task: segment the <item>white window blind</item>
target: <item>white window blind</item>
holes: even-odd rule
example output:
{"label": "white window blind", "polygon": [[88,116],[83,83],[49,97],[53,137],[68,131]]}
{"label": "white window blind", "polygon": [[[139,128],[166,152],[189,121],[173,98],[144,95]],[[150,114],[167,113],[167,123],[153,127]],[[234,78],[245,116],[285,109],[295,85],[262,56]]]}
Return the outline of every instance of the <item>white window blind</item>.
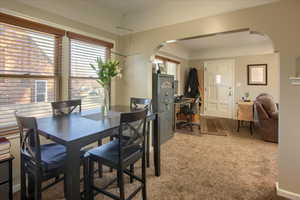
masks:
{"label": "white window blind", "polygon": [[107,47],[86,42],[74,39],[71,39],[71,88],[70,93],[71,99],[82,99],[82,109],[90,109],[100,107],[103,103],[104,95],[104,91],[102,87],[98,83],[96,80],[96,75],[95,71],[91,68],[90,64],[96,65],[96,59],[101,56],[102,61],[106,61],[109,49]]}
{"label": "white window blind", "polygon": [[8,131],[10,127],[15,127],[16,123],[14,115],[15,110],[24,116],[34,116],[38,117],[47,115],[51,113],[51,107],[48,102],[54,101],[56,94],[56,67],[57,45],[57,38],[53,35],[2,23],[0,23],[0,135],[2,130]]}
{"label": "white window blind", "polygon": [[174,80],[177,80],[177,63],[167,61],[166,64],[167,70],[167,74],[172,75],[174,76]]}

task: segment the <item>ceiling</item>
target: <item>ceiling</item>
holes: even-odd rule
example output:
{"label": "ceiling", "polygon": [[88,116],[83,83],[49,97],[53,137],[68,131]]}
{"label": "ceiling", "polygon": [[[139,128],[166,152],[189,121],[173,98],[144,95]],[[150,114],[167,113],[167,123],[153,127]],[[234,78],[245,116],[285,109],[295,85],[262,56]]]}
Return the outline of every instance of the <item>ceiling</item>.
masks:
{"label": "ceiling", "polygon": [[[143,12],[163,6],[168,6],[173,8],[176,7],[180,7],[180,9],[184,9],[191,6],[199,8],[199,12],[203,12],[205,7],[205,9],[212,8],[217,11],[224,11],[228,10],[230,5],[232,10],[233,10],[260,5],[267,3],[273,2],[275,0],[96,0],[102,4],[108,6],[121,12],[124,14],[134,14],[134,12]],[[92,0],[85,0],[88,1],[94,1]]]}
{"label": "ceiling", "polygon": [[121,31],[115,28],[120,25],[125,28],[133,29],[134,32],[142,31],[183,22],[237,10],[261,5],[274,2],[279,0],[9,0],[12,1],[17,1],[27,5],[51,12],[69,19],[76,20],[80,22],[118,34],[127,34]]}
{"label": "ceiling", "polygon": [[243,31],[245,32],[241,32],[222,34],[218,34],[214,36],[205,37],[197,38],[198,39],[183,40],[178,42],[179,45],[182,46],[190,51],[198,51],[203,49],[216,48],[224,48],[239,47],[248,45],[252,45],[266,43],[272,43],[272,41],[267,36],[255,33],[252,33],[252,34],[248,31]]}
{"label": "ceiling", "polygon": [[137,32],[156,28],[160,27],[184,22],[200,18],[216,15],[241,9],[246,8],[257,6],[278,1],[276,0],[97,0],[102,4],[109,7],[117,10],[123,14],[122,22],[121,25],[125,27],[129,28]]}

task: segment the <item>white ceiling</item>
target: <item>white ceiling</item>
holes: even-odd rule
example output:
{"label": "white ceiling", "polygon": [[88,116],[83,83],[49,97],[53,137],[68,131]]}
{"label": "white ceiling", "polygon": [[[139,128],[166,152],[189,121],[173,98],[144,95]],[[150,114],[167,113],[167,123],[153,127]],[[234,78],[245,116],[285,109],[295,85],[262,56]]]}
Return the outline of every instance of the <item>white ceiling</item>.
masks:
{"label": "white ceiling", "polygon": [[97,0],[101,3],[114,9],[116,9],[124,15],[122,19],[122,26],[132,29],[136,32],[152,29],[160,27],[184,22],[200,18],[216,15],[241,9],[246,8],[257,6],[278,1],[276,0]]}
{"label": "white ceiling", "polygon": [[127,33],[121,32],[114,27],[118,26],[133,29],[135,32],[147,30],[163,26],[184,22],[199,18],[210,16],[265,4],[274,2],[279,0],[16,0],[16,1],[54,13],[70,19],[79,21],[95,27],[105,29],[112,32],[121,34],[125,34]]}
{"label": "white ceiling", "polygon": [[[224,11],[228,10],[230,5],[231,9],[229,10],[233,10],[260,5],[267,3],[273,2],[275,0],[97,0],[102,4],[119,11],[124,14],[134,14],[134,12],[142,12],[161,7],[166,5],[173,8],[176,7],[180,7],[180,9],[184,9],[192,7],[196,7],[201,10],[198,11],[203,13],[204,9],[208,9],[218,11]],[[84,0],[87,1],[94,1],[92,0]]]}
{"label": "white ceiling", "polygon": [[251,34],[247,31],[242,32],[230,33],[224,34],[220,34],[213,36],[197,38],[198,39],[183,40],[178,42],[179,45],[184,47],[190,51],[198,51],[202,49],[215,48],[221,48],[238,47],[248,45],[252,45],[264,43],[272,43],[272,41],[267,36],[258,34],[255,33]]}

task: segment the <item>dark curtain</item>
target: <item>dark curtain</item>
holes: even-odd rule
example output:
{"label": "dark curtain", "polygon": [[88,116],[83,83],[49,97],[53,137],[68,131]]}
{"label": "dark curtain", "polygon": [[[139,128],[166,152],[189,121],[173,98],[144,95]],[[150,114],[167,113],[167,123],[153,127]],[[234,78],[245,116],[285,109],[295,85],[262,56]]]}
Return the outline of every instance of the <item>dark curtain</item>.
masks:
{"label": "dark curtain", "polygon": [[197,70],[196,68],[192,68],[189,73],[188,78],[186,83],[185,92],[185,96],[187,97],[196,98],[200,96],[199,89],[198,90],[199,84]]}

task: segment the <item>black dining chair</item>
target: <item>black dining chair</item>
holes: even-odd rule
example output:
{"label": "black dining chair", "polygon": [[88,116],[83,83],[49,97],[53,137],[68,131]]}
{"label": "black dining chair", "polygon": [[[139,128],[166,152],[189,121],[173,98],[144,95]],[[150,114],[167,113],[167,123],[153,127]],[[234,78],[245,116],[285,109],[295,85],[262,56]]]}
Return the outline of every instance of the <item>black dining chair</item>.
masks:
{"label": "black dining chair", "polygon": [[[27,199],[30,197],[36,200],[42,199],[42,191],[43,191],[63,180],[65,176],[59,179],[56,178],[60,175],[65,173],[65,167],[64,167],[66,156],[66,150],[64,146],[59,144],[54,143],[46,144],[40,144],[40,141],[36,119],[37,118],[31,117],[22,117],[15,114],[20,134],[20,146],[21,174],[21,199]],[[43,188],[41,183],[53,179],[53,181],[45,186]]]}
{"label": "black dining chair", "polygon": [[[78,100],[71,100],[61,101],[51,102],[52,112],[53,116],[57,116],[55,117],[61,116],[68,115],[76,111],[80,113],[81,111],[81,106],[82,104],[81,99],[76,99]],[[59,177],[56,178],[59,179]]]}
{"label": "black dining chair", "polygon": [[[76,99],[74,100],[70,100],[53,102],[51,103],[53,116],[59,116],[68,115],[74,112],[78,112],[81,113],[82,107],[82,103],[81,99]],[[98,170],[94,170],[97,172],[98,172],[99,177],[102,177],[103,175],[103,167],[99,162],[98,166]],[[103,142],[102,142],[101,138],[99,141],[98,139],[98,146],[101,146]],[[86,148],[88,149],[82,149],[85,151],[89,150],[91,148]]]}
{"label": "black dining chair", "polygon": [[82,102],[81,99],[77,99],[75,100],[69,100],[63,101],[51,102],[53,116],[58,116],[71,114],[72,112],[76,111],[77,108],[78,112],[82,112],[81,111]]}
{"label": "black dining chair", "polygon": [[152,100],[149,98],[141,98],[131,97],[130,100],[130,108],[138,109],[139,108],[147,108],[150,112],[152,109]]}
{"label": "black dining chair", "polygon": [[[148,98],[141,98],[131,97],[130,100],[130,108],[133,109],[137,109],[141,108],[146,109],[151,112],[152,110],[152,99]],[[146,139],[147,137],[146,143],[147,147],[146,154],[146,159],[147,167],[150,167],[150,121],[147,121],[146,128]],[[131,170],[133,170],[132,168]]]}
{"label": "black dining chair", "polygon": [[[85,197],[89,200],[93,200],[95,194],[101,193],[113,199],[118,200],[132,199],[141,189],[142,191],[143,200],[146,200],[146,158],[145,151],[146,147],[145,142],[147,109],[143,109],[128,113],[121,113],[120,120],[120,126],[118,130],[118,138],[103,145],[89,151],[84,163],[84,169],[85,181],[84,185],[85,189]],[[100,162],[117,170],[117,181],[119,189],[119,196],[106,190],[115,180],[109,183],[105,186],[101,188],[96,186],[94,183],[93,162]],[[126,198],[124,189],[125,185],[124,180],[124,174],[128,175],[141,183],[141,185],[136,189]],[[142,177],[139,177],[132,174],[127,168],[141,159],[142,161]],[[126,127],[133,131],[131,139],[124,139],[123,131],[125,126]],[[138,122],[139,126],[133,126],[132,122]]]}

